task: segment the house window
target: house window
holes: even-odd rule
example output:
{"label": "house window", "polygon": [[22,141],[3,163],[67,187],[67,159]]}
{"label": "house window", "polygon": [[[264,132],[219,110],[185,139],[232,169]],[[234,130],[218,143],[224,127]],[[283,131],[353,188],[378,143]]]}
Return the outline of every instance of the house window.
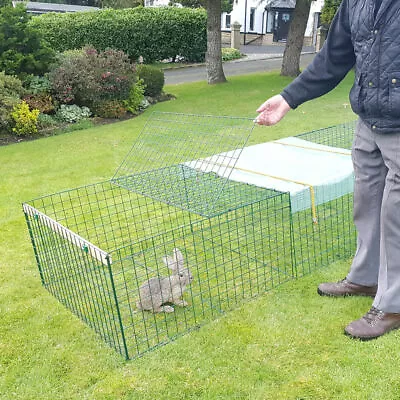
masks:
{"label": "house window", "polygon": [[250,31],[254,31],[254,26],[255,14],[256,8],[251,8],[250,11]]}
{"label": "house window", "polygon": [[230,28],[231,26],[231,15],[229,14],[227,14],[225,18],[225,26],[226,28]]}

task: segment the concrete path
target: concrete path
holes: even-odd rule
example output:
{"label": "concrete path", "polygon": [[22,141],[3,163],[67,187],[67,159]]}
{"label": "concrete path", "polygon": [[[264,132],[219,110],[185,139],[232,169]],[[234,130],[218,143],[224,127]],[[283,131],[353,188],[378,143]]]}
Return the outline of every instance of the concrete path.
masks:
{"label": "concrete path", "polygon": [[[279,71],[281,67],[284,47],[279,45],[265,46],[253,46],[249,45],[241,47],[241,52],[246,55],[244,58],[224,63],[223,66],[225,76],[243,75],[253,73],[271,71],[275,70]],[[207,80],[207,77],[205,65],[201,64],[194,66],[168,69],[164,71],[165,75],[165,83],[168,85]],[[312,60],[315,55],[314,48],[304,48],[302,54],[300,64],[302,68],[306,67]]]}

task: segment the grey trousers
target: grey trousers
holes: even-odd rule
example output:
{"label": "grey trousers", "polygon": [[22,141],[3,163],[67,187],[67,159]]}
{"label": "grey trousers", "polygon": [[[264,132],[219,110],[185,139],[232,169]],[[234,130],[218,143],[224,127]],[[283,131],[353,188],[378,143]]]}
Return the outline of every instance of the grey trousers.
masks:
{"label": "grey trousers", "polygon": [[400,133],[388,134],[379,134],[374,132],[365,124],[360,119],[357,124],[352,153],[355,176],[354,199],[354,222],[358,233],[357,248],[347,279],[352,282],[368,286],[378,285],[378,290],[372,306],[386,312],[400,313]]}

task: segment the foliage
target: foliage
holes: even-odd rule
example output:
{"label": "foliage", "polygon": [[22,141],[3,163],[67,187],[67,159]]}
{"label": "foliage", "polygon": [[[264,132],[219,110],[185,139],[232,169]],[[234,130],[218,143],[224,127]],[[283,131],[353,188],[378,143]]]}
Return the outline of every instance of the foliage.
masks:
{"label": "foliage", "polygon": [[124,101],[120,100],[112,99],[114,100],[104,100],[100,102],[96,105],[96,112],[97,116],[104,118],[110,118],[117,119],[122,117],[126,114],[127,110],[124,104]]}
{"label": "foliage", "polygon": [[12,123],[11,113],[14,107],[20,102],[20,98],[24,93],[25,91],[20,80],[16,77],[4,74],[6,73],[0,71],[0,131],[10,132]]}
{"label": "foliage", "polygon": [[139,78],[143,81],[144,87],[144,95],[146,96],[155,97],[161,94],[165,83],[164,71],[156,67],[144,64],[142,64],[137,66],[137,73]]}
{"label": "foliage", "polygon": [[[185,7],[197,8],[202,7],[206,8],[206,0],[178,0],[180,1],[176,1],[181,4]],[[224,12],[229,13],[232,11],[233,7],[233,0],[221,0],[221,11]]]}
{"label": "foliage", "polygon": [[233,0],[221,0],[221,11],[223,12],[230,13],[232,11],[233,7]]}
{"label": "foliage", "polygon": [[143,102],[144,101],[145,87],[144,83],[142,79],[138,79],[135,85],[132,86],[130,92],[129,97],[124,103],[126,110],[133,114],[137,114],[140,110]]}
{"label": "foliage", "polygon": [[242,55],[241,56],[241,52],[237,49],[233,48],[222,48],[222,61],[229,61],[231,60],[240,59]]}
{"label": "foliage", "polygon": [[206,13],[204,9],[195,9],[171,7],[135,7],[137,8],[118,10],[106,9],[91,13],[49,13],[38,16],[31,20],[30,25],[38,29],[49,42],[54,49],[60,52],[72,49],[78,49],[89,44],[99,51],[108,48],[114,48],[125,52],[133,60],[137,60],[141,55],[146,63],[175,57],[179,55],[191,62],[204,60],[207,45],[206,24]]}
{"label": "foliage", "polygon": [[26,78],[24,82],[28,92],[32,94],[47,93],[49,92],[51,88],[51,84],[47,76],[37,76],[31,75]]}
{"label": "foliage", "polygon": [[340,5],[342,0],[325,0],[324,4],[321,11],[321,22],[328,25],[330,24],[336,12]]}
{"label": "foliage", "polygon": [[38,117],[38,130],[44,130],[48,128],[52,128],[57,126],[58,125],[58,121],[52,116],[47,114],[40,113]]}
{"label": "foliage", "polygon": [[140,6],[144,6],[144,0],[102,0],[102,8],[122,9],[125,8],[132,8]]}
{"label": "foliage", "polygon": [[12,6],[12,1],[10,0],[0,0],[0,8],[3,7]]}
{"label": "foliage", "polygon": [[198,8],[205,7],[205,1],[207,0],[179,0],[179,2],[170,2],[170,4],[173,4],[178,3],[185,7],[194,8]]}
{"label": "foliage", "polygon": [[96,107],[106,100],[126,100],[129,96],[130,90],[135,81],[136,77],[134,66],[130,61],[126,54],[121,51],[110,49],[100,52],[89,46],[79,51],[68,52],[61,57],[57,66],[49,73],[49,77],[56,99],[64,104],[76,104],[80,106],[87,106],[96,114]]}
{"label": "foliage", "polygon": [[14,106],[12,111],[11,116],[15,123],[15,126],[11,129],[16,135],[21,136],[26,136],[34,134],[38,132],[38,127],[37,129],[38,122],[38,118],[40,111],[35,109],[31,111],[28,105],[24,100],[22,102]]}
{"label": "foliage", "polygon": [[16,75],[22,78],[30,74],[41,75],[48,70],[50,64],[53,60],[54,55],[54,51],[47,46],[38,30],[29,24],[31,17],[27,14],[25,6],[21,4],[17,4],[15,8],[11,6],[0,8],[0,69],[11,75]]}
{"label": "foliage", "polygon": [[80,107],[74,104],[72,105],[68,105],[62,104],[58,110],[57,109],[56,118],[65,122],[72,123],[77,122],[85,118],[90,117],[91,113],[89,108],[84,106]]}
{"label": "foliage", "polygon": [[55,107],[52,98],[49,94],[43,93],[40,93],[36,94],[32,94],[24,96],[23,99],[29,106],[30,110],[37,109],[42,113],[46,114],[50,114],[54,113]]}

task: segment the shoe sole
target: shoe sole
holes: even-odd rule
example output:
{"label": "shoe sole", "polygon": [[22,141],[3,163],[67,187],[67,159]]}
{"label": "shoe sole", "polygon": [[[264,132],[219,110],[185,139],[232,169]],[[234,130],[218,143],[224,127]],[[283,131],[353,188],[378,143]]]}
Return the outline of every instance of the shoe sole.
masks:
{"label": "shoe sole", "polygon": [[349,297],[353,296],[362,297],[369,297],[373,298],[376,296],[376,292],[375,294],[357,293],[351,293],[339,294],[335,294],[324,292],[318,288],[317,291],[317,292],[320,296],[333,297]]}
{"label": "shoe sole", "polygon": [[353,335],[344,330],[344,334],[350,338],[353,339],[361,341],[368,341],[376,339],[385,335],[393,331],[399,330],[400,328],[400,327],[396,327],[387,331],[381,335],[377,336],[369,337],[361,337]]}
{"label": "shoe sole", "polygon": [[[383,333],[383,335],[371,337],[361,337],[355,336],[349,333],[345,330],[344,329],[344,334],[348,337],[354,340],[357,340],[365,342],[366,341],[374,340],[384,335]],[[385,333],[385,334],[391,332],[389,331]]]}

